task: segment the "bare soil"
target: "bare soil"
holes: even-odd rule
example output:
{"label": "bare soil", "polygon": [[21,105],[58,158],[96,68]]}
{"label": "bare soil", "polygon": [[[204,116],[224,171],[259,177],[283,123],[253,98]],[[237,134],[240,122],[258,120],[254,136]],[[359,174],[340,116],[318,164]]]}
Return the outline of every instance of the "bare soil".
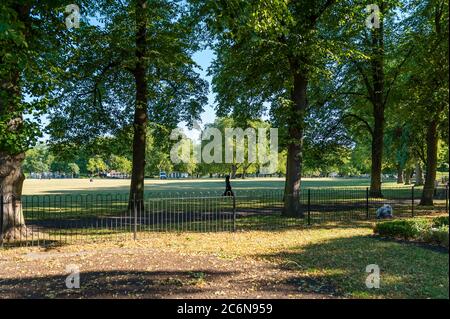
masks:
{"label": "bare soil", "polygon": [[[0,298],[171,298],[175,299],[208,298],[330,298],[335,297],[333,287],[324,287],[312,282],[298,281],[294,270],[265,261],[242,257],[229,259],[211,255],[173,252],[158,248],[138,247],[97,247],[95,250],[78,246],[79,250],[75,251],[64,246],[50,249],[36,248],[23,248],[20,253],[0,253]],[[80,288],[67,289],[66,284],[67,272],[66,267],[72,264],[80,269]],[[311,286],[316,287],[312,294]]]}

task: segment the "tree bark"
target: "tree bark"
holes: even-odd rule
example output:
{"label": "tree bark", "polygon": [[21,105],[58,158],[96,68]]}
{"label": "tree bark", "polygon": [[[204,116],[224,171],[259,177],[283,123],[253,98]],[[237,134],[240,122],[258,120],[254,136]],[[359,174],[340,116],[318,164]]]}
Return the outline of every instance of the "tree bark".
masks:
{"label": "tree bark", "polygon": [[420,203],[420,205],[433,206],[433,198],[435,186],[437,163],[437,149],[438,143],[437,122],[434,118],[428,123],[426,139],[427,144],[427,148],[426,169],[425,182]]}
{"label": "tree bark", "polygon": [[300,192],[303,156],[302,152],[303,150],[304,124],[304,116],[307,105],[307,86],[308,82],[306,76],[300,73],[297,62],[291,62],[291,70],[293,70],[293,88],[291,93],[292,109],[288,126],[289,137],[288,148],[286,174],[286,178],[284,194],[284,205],[282,215],[288,217],[302,217],[303,213],[300,206]]}
{"label": "tree bark", "polygon": [[232,164],[231,167],[231,179],[235,179],[236,177],[237,170],[238,168],[236,164]]}
{"label": "tree bark", "polygon": [[373,197],[382,197],[381,186],[382,180],[381,180],[384,140],[384,131],[385,119],[384,115],[385,103],[384,63],[384,31],[382,19],[380,19],[380,27],[372,29],[372,58],[371,62],[373,86],[373,90],[371,95],[371,99],[373,106],[374,125],[372,143],[372,161],[371,172],[370,195]]}
{"label": "tree bark", "polygon": [[405,171],[405,185],[410,185],[411,183],[411,176],[412,170],[409,168],[408,167]]}
{"label": "tree bark", "polygon": [[420,160],[416,160],[415,167],[415,175],[416,177],[415,181],[415,185],[422,185],[424,184],[424,180],[422,167],[419,161]]}
{"label": "tree bark", "polygon": [[403,170],[401,166],[399,165],[397,165],[397,184],[403,184],[404,180],[403,182]]}
{"label": "tree bark", "polygon": [[8,240],[22,239],[26,238],[26,234],[27,230],[23,214],[21,197],[22,193],[23,184],[25,177],[21,169],[22,163],[25,157],[25,153],[21,153],[16,155],[9,155],[3,152],[0,152],[0,196],[3,196],[3,224],[2,231],[3,239]]}
{"label": "tree bark", "polygon": [[145,153],[148,115],[147,114],[147,78],[146,74],[147,70],[147,64],[145,59],[147,48],[147,5],[145,0],[138,0],[136,8],[136,63],[133,72],[136,88],[136,96],[134,120],[133,152],[131,184],[130,189],[130,206],[133,207],[135,200],[139,205],[143,209],[144,191],[145,163]]}

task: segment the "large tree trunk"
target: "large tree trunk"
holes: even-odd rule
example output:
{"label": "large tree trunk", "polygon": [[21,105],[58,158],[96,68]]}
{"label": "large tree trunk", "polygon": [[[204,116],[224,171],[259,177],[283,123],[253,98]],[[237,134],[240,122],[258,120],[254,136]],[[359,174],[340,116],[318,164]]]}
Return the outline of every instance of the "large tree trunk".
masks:
{"label": "large tree trunk", "polygon": [[136,65],[133,72],[136,88],[136,100],[134,120],[133,155],[132,173],[130,191],[130,199],[131,207],[133,207],[133,202],[136,201],[139,203],[139,207],[143,208],[144,192],[145,162],[146,137],[148,116],[147,113],[147,80],[146,73],[147,69],[145,59],[146,53],[147,31],[147,5],[145,0],[138,0],[136,8]]}
{"label": "large tree trunk", "polygon": [[397,184],[403,184],[403,170],[401,166],[399,165],[397,165]]}
{"label": "large tree trunk", "polygon": [[303,154],[304,120],[305,112],[307,105],[307,79],[305,75],[299,72],[298,66],[295,62],[290,64],[293,71],[294,84],[291,96],[292,104],[292,111],[290,115],[288,131],[289,133],[289,138],[287,159],[286,178],[284,196],[284,205],[282,215],[290,217],[303,216],[300,205],[300,192],[302,168]]}
{"label": "large tree trunk", "polygon": [[409,168],[408,167],[405,171],[405,185],[410,185],[411,183],[411,176],[412,170]]}
{"label": "large tree trunk", "polygon": [[415,167],[415,174],[416,178],[415,181],[415,185],[419,186],[424,184],[424,180],[422,167],[420,162],[418,161],[420,160],[416,160]]}
{"label": "large tree trunk", "polygon": [[427,146],[426,171],[425,182],[420,203],[420,205],[433,206],[433,197],[435,186],[437,163],[437,148],[438,142],[437,125],[437,121],[434,119],[428,123],[426,140]]}
{"label": "large tree trunk", "polygon": [[382,197],[381,186],[382,180],[381,180],[384,139],[384,127],[385,123],[384,112],[385,105],[384,88],[384,34],[383,22],[380,18],[380,28],[372,28],[372,57],[371,62],[373,85],[373,90],[371,94],[371,99],[373,106],[374,128],[372,142],[372,161],[371,172],[370,195],[373,197]]}
{"label": "large tree trunk", "polygon": [[9,155],[0,151],[0,196],[3,196],[3,211],[3,215],[2,224],[1,222],[3,239],[8,240],[25,239],[27,230],[23,214],[21,197],[22,193],[23,184],[25,177],[21,169],[22,163],[25,157],[24,152],[17,155]]}

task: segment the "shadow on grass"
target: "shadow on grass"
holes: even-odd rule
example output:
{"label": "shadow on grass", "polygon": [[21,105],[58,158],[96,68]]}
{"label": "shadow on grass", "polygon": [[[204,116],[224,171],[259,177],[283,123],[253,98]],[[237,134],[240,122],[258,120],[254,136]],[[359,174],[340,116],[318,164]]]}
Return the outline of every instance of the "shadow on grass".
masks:
{"label": "shadow on grass", "polygon": [[[296,282],[301,286],[304,292],[333,291],[336,296],[359,298],[378,298],[382,297],[403,298],[449,298],[449,279],[448,275],[449,267],[448,255],[420,247],[396,242],[378,240],[370,236],[355,236],[347,238],[339,238],[309,245],[305,247],[295,247],[283,252],[256,256],[275,260],[284,269],[293,271],[291,281]],[[368,289],[365,284],[367,276],[366,267],[374,263],[380,267],[381,274],[380,289]]]}
{"label": "shadow on grass", "polygon": [[172,298],[195,297],[210,291],[201,285],[210,281],[220,281],[234,272],[204,271],[200,269],[187,272],[183,271],[124,271],[120,270],[84,272],[80,272],[80,289],[67,289],[66,284],[67,275],[46,276],[11,279],[0,279],[0,295],[4,298],[112,298]]}

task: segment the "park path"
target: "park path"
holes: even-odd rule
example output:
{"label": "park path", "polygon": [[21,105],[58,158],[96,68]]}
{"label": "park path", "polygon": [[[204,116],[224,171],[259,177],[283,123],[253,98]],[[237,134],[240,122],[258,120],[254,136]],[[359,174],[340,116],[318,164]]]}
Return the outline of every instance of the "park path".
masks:
{"label": "park path", "polygon": [[[307,292],[297,280],[295,270],[283,268],[269,262],[250,258],[222,258],[212,255],[175,252],[138,246],[134,247],[117,247],[97,245],[96,249],[71,246],[59,247],[45,250],[41,248],[24,248],[0,251],[0,298],[179,298],[183,299],[196,298],[333,298],[331,291]],[[70,263],[80,269],[80,289],[68,289],[65,282],[68,275],[66,268]]]}

